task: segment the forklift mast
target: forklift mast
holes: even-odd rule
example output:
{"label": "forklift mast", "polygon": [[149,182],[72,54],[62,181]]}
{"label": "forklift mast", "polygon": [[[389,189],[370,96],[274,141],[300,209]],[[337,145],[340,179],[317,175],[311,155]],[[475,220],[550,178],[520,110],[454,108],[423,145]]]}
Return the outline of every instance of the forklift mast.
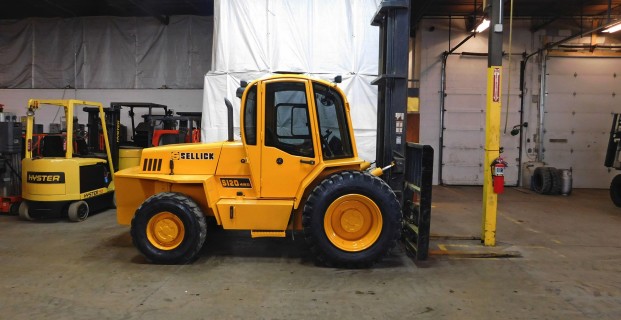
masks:
{"label": "forklift mast", "polygon": [[[111,156],[112,156],[113,166],[115,172],[119,170],[119,147],[121,134],[120,113],[120,106],[113,105],[109,108],[104,108],[105,117]],[[87,124],[88,132],[87,137],[89,153],[98,153],[104,151],[100,149],[100,134],[101,122],[99,118],[99,110],[95,107],[84,107],[83,111],[87,112],[88,116],[88,120]]]}
{"label": "forklift mast", "polygon": [[377,134],[376,149],[376,167],[384,167],[394,164],[393,168],[385,172],[382,177],[396,193],[401,202],[404,182],[405,165],[406,125],[408,73],[408,55],[410,20],[409,0],[384,0],[380,4],[370,24],[379,27],[379,76],[371,83],[378,86]]}

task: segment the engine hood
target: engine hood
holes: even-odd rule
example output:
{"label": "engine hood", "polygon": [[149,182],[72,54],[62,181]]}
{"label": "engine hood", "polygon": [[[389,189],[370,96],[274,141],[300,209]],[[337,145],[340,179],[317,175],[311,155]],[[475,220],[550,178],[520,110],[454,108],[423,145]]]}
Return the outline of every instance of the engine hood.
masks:
{"label": "engine hood", "polygon": [[236,150],[238,153],[244,151],[241,142],[214,142],[215,143],[179,144],[162,146],[144,149],[141,156],[140,165],[141,173],[173,174],[177,175],[208,174],[215,174],[222,154],[223,146],[228,150]]}

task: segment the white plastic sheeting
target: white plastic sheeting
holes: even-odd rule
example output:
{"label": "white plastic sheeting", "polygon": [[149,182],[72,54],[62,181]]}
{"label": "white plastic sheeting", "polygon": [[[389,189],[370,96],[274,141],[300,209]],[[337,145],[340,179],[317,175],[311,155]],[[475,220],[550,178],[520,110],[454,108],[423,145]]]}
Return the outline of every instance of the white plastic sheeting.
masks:
{"label": "white plastic sheeting", "polygon": [[150,88],[201,88],[203,81],[203,76],[211,68],[213,25],[213,17],[181,16],[171,16],[169,25],[164,25],[154,18],[88,17],[65,19],[56,18],[40,19],[29,19],[16,21],[0,20],[0,88],[96,88],[100,89],[121,88],[137,89]]}
{"label": "white plastic sheeting", "polygon": [[234,0],[220,1],[216,0],[215,4],[214,25],[213,70],[205,76],[203,110],[203,141],[217,141],[226,139],[227,113],[223,99],[227,97],[234,104],[234,123],[237,140],[239,136],[239,99],[234,96],[241,80],[251,81],[278,72],[290,72],[303,73],[326,80],[333,80],[336,75],[343,75],[343,81],[339,86],[344,90],[351,105],[351,113],[359,155],[368,160],[375,160],[376,119],[377,115],[377,88],[370,83],[378,74],[378,28],[369,25],[380,0],[347,0],[341,1],[319,0]]}

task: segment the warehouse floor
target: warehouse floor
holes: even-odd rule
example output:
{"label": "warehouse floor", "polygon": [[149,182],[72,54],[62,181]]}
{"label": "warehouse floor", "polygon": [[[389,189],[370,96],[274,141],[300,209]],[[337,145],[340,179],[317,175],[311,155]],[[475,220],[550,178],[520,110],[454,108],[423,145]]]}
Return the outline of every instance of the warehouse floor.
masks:
{"label": "warehouse floor", "polygon": [[[405,254],[401,247],[380,264],[371,269],[343,270],[315,266],[300,233],[294,239],[250,239],[243,234],[212,230],[200,258],[192,265],[168,266],[147,264],[133,247],[126,227],[116,225],[114,211],[100,213],[81,223],[70,223],[65,220],[38,222],[19,221],[16,216],[0,216],[0,308],[3,319],[398,319],[406,318],[429,319],[621,319],[621,208],[613,207],[606,190],[576,189],[569,197],[536,195],[525,189],[509,189],[499,200],[497,239],[498,247],[483,248],[478,240],[455,240],[479,235],[482,190],[478,187],[435,187],[433,197],[431,254],[429,260],[416,266]],[[505,254],[515,257],[501,258],[492,256]]]}

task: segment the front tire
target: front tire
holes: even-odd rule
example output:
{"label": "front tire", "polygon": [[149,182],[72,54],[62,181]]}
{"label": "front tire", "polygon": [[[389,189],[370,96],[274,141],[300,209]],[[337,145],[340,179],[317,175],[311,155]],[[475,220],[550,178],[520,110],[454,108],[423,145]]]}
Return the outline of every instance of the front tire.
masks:
{"label": "front tire", "polygon": [[84,201],[77,201],[71,203],[68,208],[67,215],[68,213],[68,219],[73,222],[79,222],[83,221],[87,218],[90,211],[89,204]]}
{"label": "front tire", "polygon": [[154,195],[147,199],[137,210],[131,223],[131,234],[134,245],[150,262],[161,264],[183,264],[194,261],[206,238],[206,219],[199,207],[193,200],[182,194],[165,192]]}
{"label": "front tire", "polygon": [[396,244],[401,235],[401,210],[395,194],[384,181],[371,175],[356,171],[346,171],[331,175],[313,189],[304,207],[303,216],[303,226],[306,240],[319,263],[328,266],[357,268],[370,266],[377,262],[387,255]]}
{"label": "front tire", "polygon": [[34,219],[29,213],[29,207],[27,201],[22,201],[19,207],[18,212],[19,218],[23,220],[33,221]]}
{"label": "front tire", "polygon": [[621,207],[621,174],[614,177],[610,185],[610,196],[612,201],[617,207]]}

